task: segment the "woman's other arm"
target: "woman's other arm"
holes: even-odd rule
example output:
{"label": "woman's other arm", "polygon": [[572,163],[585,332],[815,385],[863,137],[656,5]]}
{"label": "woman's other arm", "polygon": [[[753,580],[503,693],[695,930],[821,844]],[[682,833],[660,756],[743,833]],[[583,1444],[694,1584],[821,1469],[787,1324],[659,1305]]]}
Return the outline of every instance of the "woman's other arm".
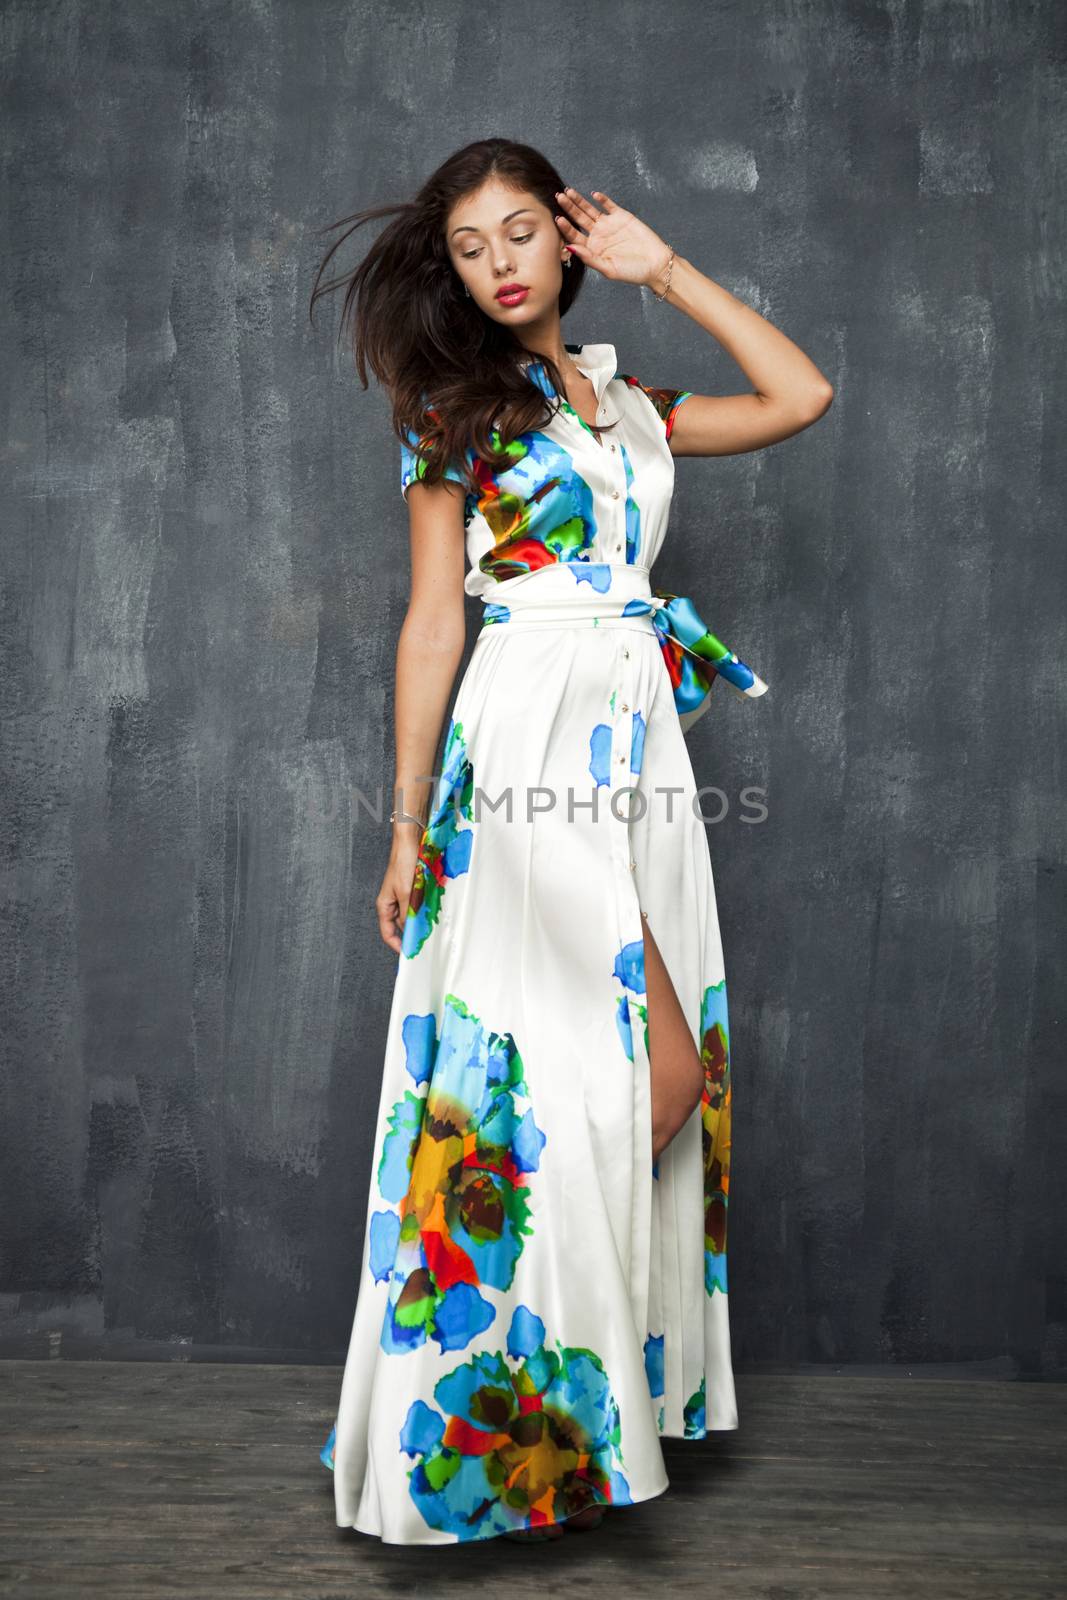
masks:
{"label": "woman's other arm", "polygon": [[411,563],[411,595],[396,650],[394,819],[390,855],[376,903],[382,939],[399,955],[422,834],[434,790],[433,762],[452,688],[465,645],[464,581],[464,490],[448,478],[435,486],[414,480],[404,492],[409,508]]}

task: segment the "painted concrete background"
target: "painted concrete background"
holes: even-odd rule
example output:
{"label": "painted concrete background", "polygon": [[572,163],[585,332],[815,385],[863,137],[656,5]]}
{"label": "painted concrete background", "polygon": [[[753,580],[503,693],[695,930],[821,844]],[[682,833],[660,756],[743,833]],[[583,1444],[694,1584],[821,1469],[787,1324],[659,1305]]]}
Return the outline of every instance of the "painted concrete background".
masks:
{"label": "painted concrete background", "polygon": [[[521,34],[473,3],[19,3],[0,7],[3,96],[3,822],[0,1351],[341,1359],[354,1308],[380,1066],[397,958],[379,941],[373,911],[389,837],[357,804],[391,782],[393,653],[408,590],[407,519],[383,395],[361,392],[329,301],[308,321],[308,297],[329,224],[361,207],[404,198],[456,146],[495,132],[539,144],[580,189],[603,188],[800,343],[836,387],[835,405],[813,429],[762,453],[679,462],[672,534],[656,582],[704,598],[709,621],[772,686],[755,704],[724,689],[688,741],[699,782],[722,788],[730,809],[709,831],[727,959],[735,1108],[729,1279],[736,1363],[970,1364],[983,1373],[1055,1374],[1067,1365],[1064,1080],[1064,187],[1067,50],[1052,1],[604,5],[542,4]],[[720,393],[749,387],[730,357],[678,310],[593,277],[564,327],[571,341],[609,341],[643,381]],[[766,791],[767,820],[746,823],[745,785]]]}

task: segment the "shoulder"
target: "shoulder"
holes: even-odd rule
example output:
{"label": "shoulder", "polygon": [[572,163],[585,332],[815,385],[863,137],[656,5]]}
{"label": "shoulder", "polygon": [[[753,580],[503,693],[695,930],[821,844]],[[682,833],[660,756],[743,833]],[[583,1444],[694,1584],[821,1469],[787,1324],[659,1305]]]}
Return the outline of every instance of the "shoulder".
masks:
{"label": "shoulder", "polygon": [[[430,456],[437,450],[440,433],[440,413],[436,407],[426,403],[419,427],[406,427],[400,441],[400,493],[405,496],[410,484],[425,477],[428,469]],[[472,449],[468,446],[459,458],[448,457],[441,470],[441,477],[462,485],[467,491],[468,510],[471,497],[470,474],[475,457]]]}
{"label": "shoulder", "polygon": [[678,407],[687,399],[692,397],[693,392],[682,388],[646,384],[632,374],[617,372],[615,376],[631,390],[638,391],[646,397],[664,425],[669,440]]}
{"label": "shoulder", "polygon": [[634,375],[618,371],[615,376],[630,388],[643,392],[663,415],[667,411],[680,395],[687,393],[684,389],[646,384]]}

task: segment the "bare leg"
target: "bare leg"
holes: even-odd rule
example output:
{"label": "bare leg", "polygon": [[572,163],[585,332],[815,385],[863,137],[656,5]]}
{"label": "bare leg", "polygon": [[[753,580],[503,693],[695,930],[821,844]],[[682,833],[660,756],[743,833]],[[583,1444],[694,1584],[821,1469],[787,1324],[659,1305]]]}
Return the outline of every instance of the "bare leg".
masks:
{"label": "bare leg", "polygon": [[649,927],[646,913],[642,912],[644,941],[646,993],[651,1071],[652,1115],[652,1159],[656,1160],[699,1104],[704,1086],[704,1068],[672,981]]}

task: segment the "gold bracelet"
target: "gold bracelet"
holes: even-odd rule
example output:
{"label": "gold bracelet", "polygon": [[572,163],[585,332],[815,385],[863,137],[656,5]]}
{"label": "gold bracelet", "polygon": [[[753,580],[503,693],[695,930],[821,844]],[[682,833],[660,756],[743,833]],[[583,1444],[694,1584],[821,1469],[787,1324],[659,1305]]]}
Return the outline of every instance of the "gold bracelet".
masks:
{"label": "gold bracelet", "polygon": [[653,290],[654,298],[661,302],[665,300],[670,290],[671,276],[675,252],[673,246],[669,246],[669,257],[666,272],[666,281],[664,290],[662,295],[658,294]]}

